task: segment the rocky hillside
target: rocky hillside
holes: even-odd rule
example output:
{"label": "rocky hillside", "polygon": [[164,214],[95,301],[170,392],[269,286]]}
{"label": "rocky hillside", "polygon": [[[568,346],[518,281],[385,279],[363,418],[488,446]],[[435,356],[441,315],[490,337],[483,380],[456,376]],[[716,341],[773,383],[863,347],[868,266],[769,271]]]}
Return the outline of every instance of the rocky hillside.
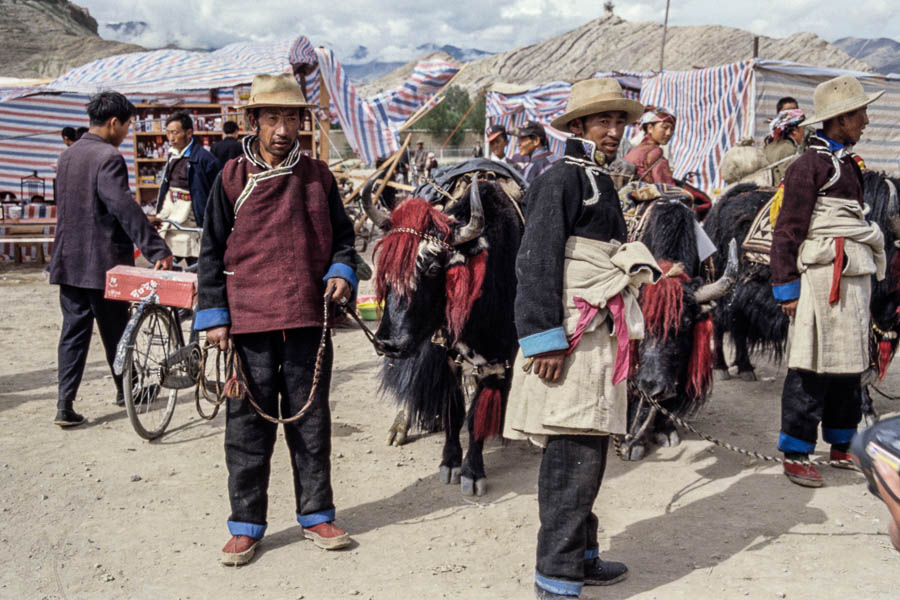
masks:
{"label": "rocky hillside", "polygon": [[[556,80],[573,81],[589,77],[597,71],[656,71],[659,67],[659,52],[663,29],[662,24],[628,22],[616,16],[604,16],[571,31],[536,44],[496,54],[471,63],[457,81],[471,92],[498,82],[528,87]],[[668,29],[665,57],[665,70],[679,70],[727,64],[751,58],[754,33],[723,26],[676,26]],[[853,58],[842,50],[811,33],[801,33],[780,39],[760,36],[758,57],[787,60],[814,65],[873,71],[869,64]],[[405,67],[365,87],[367,93],[388,88],[400,81]]]}
{"label": "rocky hillside", "polygon": [[878,72],[883,74],[900,73],[900,42],[888,38],[868,39],[863,38],[847,37],[835,41],[834,45],[842,49],[851,56],[872,65]]}
{"label": "rocky hillside", "polygon": [[97,34],[97,23],[85,9],[65,0],[0,0],[0,34],[3,48],[0,54],[0,76],[25,78],[32,77],[56,77],[73,68],[97,59],[113,55],[144,50],[139,46],[103,40]]}

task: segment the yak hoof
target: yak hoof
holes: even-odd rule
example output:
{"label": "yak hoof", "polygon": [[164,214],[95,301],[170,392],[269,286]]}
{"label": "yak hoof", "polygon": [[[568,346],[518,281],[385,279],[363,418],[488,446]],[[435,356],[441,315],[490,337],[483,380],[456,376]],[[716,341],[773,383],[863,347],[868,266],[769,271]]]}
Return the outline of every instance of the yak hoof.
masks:
{"label": "yak hoof", "polygon": [[714,369],[713,373],[715,381],[725,381],[731,379],[731,375],[727,369]]}
{"label": "yak hoof", "polygon": [[484,496],[487,490],[487,483],[486,478],[480,478],[475,481],[475,492],[476,496]]}
{"label": "yak hoof", "polygon": [[439,479],[441,483],[446,484],[450,484],[451,474],[451,469],[449,466],[445,466],[441,465],[439,469]]}
{"label": "yak hoof", "polygon": [[662,447],[673,447],[678,446],[681,442],[680,436],[677,431],[673,430],[669,432],[657,432],[654,437],[654,440],[656,444]]}
{"label": "yak hoof", "polygon": [[461,467],[451,467],[444,465],[442,465],[439,470],[439,478],[442,484],[460,484]]}
{"label": "yak hoof", "polygon": [[462,476],[460,482],[461,489],[462,495],[467,496],[473,496],[475,493],[475,483],[474,479],[468,477]]}
{"label": "yak hoof", "polygon": [[401,409],[398,413],[388,432],[387,445],[392,446],[400,446],[406,443],[410,426],[410,421],[408,413],[405,409]]}
{"label": "yak hoof", "polygon": [[646,454],[646,447],[641,443],[634,443],[630,448],[623,456],[624,460],[629,461],[642,461]]}
{"label": "yak hoof", "polygon": [[461,467],[453,467],[450,472],[450,483],[455,485],[460,483],[461,475]]}
{"label": "yak hoof", "polygon": [[739,378],[744,381],[757,381],[758,379],[756,375],[754,370],[749,370],[747,371],[740,371],[738,374]]}

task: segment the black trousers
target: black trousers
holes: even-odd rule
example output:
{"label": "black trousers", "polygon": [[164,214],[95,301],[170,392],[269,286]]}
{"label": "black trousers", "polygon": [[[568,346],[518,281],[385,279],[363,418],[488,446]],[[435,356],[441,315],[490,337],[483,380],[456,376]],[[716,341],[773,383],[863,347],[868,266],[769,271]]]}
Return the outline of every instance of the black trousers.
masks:
{"label": "black trousers", "polygon": [[[127,302],[106,300],[103,296],[103,290],[81,288],[67,285],[60,285],[60,305],[63,317],[63,321],[58,348],[58,409],[71,409],[81,383],[88,354],[95,319],[98,327],[111,372],[117,346],[129,319],[129,306]],[[119,398],[122,393],[122,378],[112,373]]]}
{"label": "black trousers", "polygon": [[[321,334],[320,327],[239,335],[234,335],[234,343],[243,365],[250,392],[257,403],[268,415],[286,418],[294,415],[306,402],[312,384],[316,357]],[[266,525],[270,466],[278,426],[260,417],[247,400],[227,401],[225,447],[231,514],[228,525],[233,533],[261,537]],[[305,527],[333,519],[334,507],[330,476],[331,424],[328,400],[332,363],[332,346],[329,338],[313,406],[302,419],[283,426],[291,460],[298,521]]]}
{"label": "black trousers", "polygon": [[818,436],[818,427],[821,421],[824,441],[834,444],[849,444],[861,419],[860,375],[840,375],[820,374],[803,370],[789,369],[784,384],[782,398],[782,421],[779,448],[782,452],[808,454],[813,453]]}
{"label": "black trousers", "polygon": [[577,435],[550,436],[543,454],[539,475],[538,493],[540,524],[537,546],[537,584],[549,590],[559,589],[561,594],[576,590],[565,582],[574,582],[579,590],[584,577],[584,559],[597,555],[597,540],[598,518],[591,510],[599,491],[605,470],[609,436]]}

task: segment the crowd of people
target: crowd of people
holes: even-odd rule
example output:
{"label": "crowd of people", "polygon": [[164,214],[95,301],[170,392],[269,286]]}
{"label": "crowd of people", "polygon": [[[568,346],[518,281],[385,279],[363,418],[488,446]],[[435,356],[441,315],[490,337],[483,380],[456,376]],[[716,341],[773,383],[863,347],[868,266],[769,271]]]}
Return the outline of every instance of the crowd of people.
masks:
{"label": "crowd of people", "polygon": [[[52,284],[59,285],[63,324],[59,345],[59,390],[55,424],[70,428],[86,422],[74,405],[96,319],[110,367],[128,316],[126,303],[103,300],[105,272],[116,265],[134,265],[133,245],[158,269],[170,269],[175,258],[197,263],[199,294],[194,327],[222,349],[233,349],[244,367],[249,395],[269,415],[294,415],[314,393],[312,409],[300,420],[284,424],[294,483],[297,520],[305,535],[326,551],[348,546],[351,536],[337,525],[330,476],[331,424],[328,399],[332,359],[330,339],[326,337],[322,365],[316,366],[323,326],[322,301],[348,304],[357,288],[353,225],[345,213],[335,179],[325,163],[302,154],[298,141],[304,111],[311,109],[295,79],[288,75],[256,75],[245,110],[252,133],[239,142],[232,131],[209,153],[193,142],[190,116],[173,114],[165,124],[170,150],[154,218],[148,219],[131,197],[124,157],[116,150],[127,134],[136,109],[121,93],[101,92],[87,106],[91,127],[60,157],[57,183],[58,225],[50,272]],[[530,121],[512,132],[494,124],[485,133],[490,159],[518,166],[528,187],[524,201],[524,232],[516,265],[518,285],[514,311],[520,351],[504,426],[505,438],[527,440],[544,448],[538,476],[538,530],[534,592],[541,599],[578,597],[584,585],[610,585],[627,577],[627,565],[600,557],[597,535],[600,518],[594,511],[605,470],[610,434],[621,433],[626,417],[627,333],[641,331],[637,289],[660,278],[661,270],[645,245],[629,240],[617,175],[641,184],[679,186],[664,149],[674,133],[677,116],[666,108],[645,106],[625,96],[616,79],[600,78],[574,83],[566,111],[550,124],[569,135],[562,158],[553,158],[543,125]],[[849,306],[867,306],[872,276],[884,275],[879,233],[863,218],[860,162],[852,150],[868,122],[866,107],[881,94],[867,95],[856,80],[847,76],[821,84],[815,94],[815,116],[806,116],[793,102],[780,105],[765,146],[767,159],[784,166],[780,208],[772,243],[773,294],[792,321],[788,373],[784,384],[779,449],[794,462],[785,464],[784,474],[797,485],[821,486],[821,475],[804,460],[814,450],[820,422],[833,459],[846,460],[860,420],[859,374],[868,367],[868,318]],[[266,531],[269,473],[278,425],[263,418],[246,398],[229,398],[226,413],[225,452],[231,510],[221,563],[238,566],[251,561]],[[878,462],[879,489],[893,516],[891,538],[900,551],[900,475]],[[412,160],[415,171],[427,177],[438,165],[419,141]],[[201,238],[154,226],[161,218],[204,230]],[[635,124],[641,138],[622,156],[624,127]],[[507,157],[511,137],[517,137],[517,155]],[[119,403],[125,381],[114,375]],[[610,318],[591,321],[601,307]],[[854,302],[834,302],[835,293]],[[822,123],[809,135],[804,128]]]}

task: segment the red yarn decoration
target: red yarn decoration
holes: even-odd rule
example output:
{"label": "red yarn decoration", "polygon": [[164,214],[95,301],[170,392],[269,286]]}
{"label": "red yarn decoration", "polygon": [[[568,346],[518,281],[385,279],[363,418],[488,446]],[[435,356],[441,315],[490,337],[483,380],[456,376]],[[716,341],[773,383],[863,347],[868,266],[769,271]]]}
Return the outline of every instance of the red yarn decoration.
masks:
{"label": "red yarn decoration", "polygon": [[481,296],[487,261],[487,251],[483,251],[473,256],[468,258],[467,262],[452,266],[448,269],[446,277],[446,296],[447,300],[445,313],[448,332],[453,339],[458,339],[471,313],[472,308],[476,300]]}
{"label": "red yarn decoration", "polygon": [[891,342],[884,340],[878,342],[879,354],[879,361],[878,365],[879,371],[879,379],[884,379],[888,368],[892,360],[892,353]]}
{"label": "red yarn decoration", "polygon": [[482,441],[491,437],[500,435],[502,423],[502,395],[500,390],[489,388],[483,388],[478,397],[476,407],[474,418],[474,436],[476,441]]}
{"label": "red yarn decoration", "polygon": [[[664,342],[670,333],[677,333],[683,312],[683,297],[684,291],[681,283],[690,279],[686,274],[682,273],[678,275],[666,276],[661,278],[654,284],[645,285],[642,290],[641,297],[641,306],[647,332],[655,336],[661,336]],[[672,267],[672,263],[665,261],[658,261],[659,266],[665,274]]]}
{"label": "red yarn decoration", "polygon": [[688,378],[686,390],[688,396],[696,400],[702,399],[710,390],[712,382],[712,362],[711,341],[713,334],[713,324],[711,316],[707,315],[694,325],[693,343],[688,365]]}

